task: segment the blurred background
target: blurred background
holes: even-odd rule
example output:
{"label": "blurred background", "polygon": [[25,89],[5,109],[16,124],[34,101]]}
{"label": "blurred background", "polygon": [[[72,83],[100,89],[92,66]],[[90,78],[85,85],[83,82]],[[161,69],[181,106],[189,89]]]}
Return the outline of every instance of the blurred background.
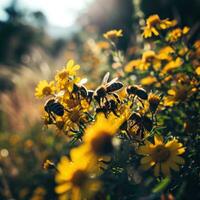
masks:
{"label": "blurred background", "polygon": [[120,40],[118,45],[126,54],[132,50],[132,54],[138,54],[137,49],[142,43],[139,26],[144,25],[144,19],[152,14],[158,14],[162,18],[176,18],[181,26],[186,25],[192,27],[193,34],[191,39],[195,40],[200,32],[200,0],[194,0],[94,0],[75,0],[71,1],[59,0],[54,1],[44,0],[0,0],[0,199],[30,199],[34,200],[51,199],[55,199],[54,188],[52,181],[53,174],[44,172],[42,168],[43,161],[48,158],[57,159],[65,151],[66,147],[65,138],[61,136],[57,137],[55,131],[45,130],[42,124],[41,113],[42,107],[41,102],[35,99],[34,94],[34,89],[39,80],[50,80],[53,76],[57,69],[64,65],[68,59],[75,59],[81,66],[83,72],[93,72],[102,68],[107,62],[101,53],[98,49],[103,43],[100,43],[103,39],[101,34],[111,29],[123,29],[124,33],[124,37]]}

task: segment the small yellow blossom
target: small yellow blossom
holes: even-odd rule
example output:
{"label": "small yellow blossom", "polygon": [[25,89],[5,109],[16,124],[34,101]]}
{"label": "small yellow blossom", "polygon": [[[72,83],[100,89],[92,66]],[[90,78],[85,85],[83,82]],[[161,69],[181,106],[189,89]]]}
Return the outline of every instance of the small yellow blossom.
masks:
{"label": "small yellow blossom", "polygon": [[190,27],[184,27],[183,29],[179,28],[177,28],[169,32],[166,39],[167,41],[172,43],[177,42],[180,38],[188,33],[190,29],[188,28]]}
{"label": "small yellow blossom", "polygon": [[179,171],[179,165],[183,165],[185,162],[183,158],[179,156],[185,152],[185,148],[182,143],[179,143],[177,139],[173,138],[173,139],[166,142],[166,144],[163,140],[163,137],[155,134],[154,139],[154,144],[146,140],[144,145],[138,147],[137,153],[146,156],[141,159],[140,164],[141,162],[141,167],[143,170],[147,170],[152,167],[154,166],[154,174],[155,176],[159,176],[161,171],[164,176],[170,176],[170,169],[174,170],[175,171]]}
{"label": "small yellow blossom", "polygon": [[167,19],[161,20],[159,16],[157,15],[152,15],[148,17],[146,21],[146,26],[142,29],[144,29],[142,36],[143,34],[144,38],[148,38],[154,36],[152,35],[158,36],[160,30],[164,30],[168,28],[172,27],[176,25],[176,21],[171,21]]}
{"label": "small yellow blossom", "polygon": [[169,46],[164,46],[166,47],[161,48],[158,53],[157,57],[162,60],[172,60],[172,54],[175,52],[173,48]]}
{"label": "small yellow blossom", "polygon": [[131,72],[141,64],[141,60],[139,59],[135,60],[132,60],[126,64],[124,68],[125,72],[130,73]]}
{"label": "small yellow blossom", "polygon": [[123,36],[122,29],[117,30],[115,29],[113,30],[111,30],[103,34],[104,38],[109,39],[111,40],[116,38],[121,37]]}
{"label": "small yellow blossom", "polygon": [[148,100],[150,109],[152,113],[155,113],[157,109],[161,99],[160,96],[154,93],[150,93],[148,96]]}
{"label": "small yellow blossom", "polygon": [[59,88],[59,90],[67,90],[71,92],[73,88],[73,84],[78,82],[81,80],[77,77],[74,76],[77,74],[77,70],[79,70],[80,66],[80,65],[74,63],[74,60],[69,60],[67,63],[67,64],[63,69],[58,71],[55,77],[56,82],[57,84],[57,88]]}
{"label": "small yellow blossom", "polygon": [[171,61],[164,66],[164,68],[163,68],[161,73],[163,74],[168,73],[175,69],[180,67],[183,63],[183,60],[179,57],[175,58],[177,59]]}
{"label": "small yellow blossom", "polygon": [[146,77],[142,79],[141,79],[140,83],[143,85],[150,85],[157,82],[157,79],[153,76],[150,75]]}
{"label": "small yellow blossom", "polygon": [[39,98],[41,98],[54,94],[56,89],[54,83],[54,81],[49,82],[49,83],[45,80],[41,81],[40,81],[35,90],[35,96]]}

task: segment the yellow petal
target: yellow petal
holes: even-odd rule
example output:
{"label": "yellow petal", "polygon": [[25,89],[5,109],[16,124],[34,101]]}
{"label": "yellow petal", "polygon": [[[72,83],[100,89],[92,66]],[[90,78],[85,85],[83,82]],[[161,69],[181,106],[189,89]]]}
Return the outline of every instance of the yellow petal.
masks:
{"label": "yellow petal", "polygon": [[67,64],[66,68],[69,69],[71,69],[72,68],[74,64],[74,60],[70,59],[67,63]]}
{"label": "yellow petal", "polygon": [[59,194],[61,194],[68,191],[70,188],[71,190],[71,184],[69,183],[65,183],[67,182],[64,183],[59,185],[55,187],[55,192]]}
{"label": "yellow petal", "polygon": [[156,145],[163,144],[163,137],[161,135],[155,134],[154,139],[155,146]]}
{"label": "yellow petal", "polygon": [[181,148],[179,148],[176,153],[176,155],[180,155],[184,153],[185,151],[185,147]]}

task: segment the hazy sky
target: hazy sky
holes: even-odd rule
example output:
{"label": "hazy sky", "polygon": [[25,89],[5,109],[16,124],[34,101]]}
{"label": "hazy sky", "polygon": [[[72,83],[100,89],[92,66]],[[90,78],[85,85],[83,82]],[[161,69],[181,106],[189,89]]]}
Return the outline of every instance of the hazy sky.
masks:
{"label": "hazy sky", "polygon": [[[18,1],[20,8],[25,8],[31,10],[39,10],[43,12],[46,16],[50,24],[62,27],[66,27],[69,26],[73,24],[75,19],[78,15],[80,11],[87,7],[88,3],[89,3],[94,0],[18,0]],[[6,6],[12,1],[10,0],[0,0],[0,19],[6,19],[6,15],[3,9]]]}

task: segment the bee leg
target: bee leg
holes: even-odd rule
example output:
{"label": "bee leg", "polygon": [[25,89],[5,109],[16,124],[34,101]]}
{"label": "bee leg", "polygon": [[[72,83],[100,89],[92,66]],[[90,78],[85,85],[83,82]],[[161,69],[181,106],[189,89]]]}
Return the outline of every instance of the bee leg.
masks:
{"label": "bee leg", "polygon": [[107,97],[104,97],[104,99],[105,99],[107,104],[109,105],[109,102]]}
{"label": "bee leg", "polygon": [[115,93],[109,93],[112,94],[118,103],[121,103],[119,96]]}
{"label": "bee leg", "polygon": [[52,118],[55,122],[56,120],[56,118],[52,112],[49,113],[49,117],[52,121]]}
{"label": "bee leg", "polygon": [[117,116],[118,117],[120,117],[116,112],[115,110],[112,110],[113,114]]}
{"label": "bee leg", "polygon": [[69,113],[71,112],[71,111],[65,108],[66,109],[63,109]]}
{"label": "bee leg", "polygon": [[83,112],[88,116],[89,120],[93,121],[94,120],[93,116],[89,113],[87,112]]}
{"label": "bee leg", "polygon": [[135,95],[134,95],[129,98],[132,102],[131,106],[130,104],[130,109],[132,109],[135,102]]}
{"label": "bee leg", "polygon": [[144,105],[141,99],[138,98],[138,100],[142,105],[143,109],[144,107]]}

